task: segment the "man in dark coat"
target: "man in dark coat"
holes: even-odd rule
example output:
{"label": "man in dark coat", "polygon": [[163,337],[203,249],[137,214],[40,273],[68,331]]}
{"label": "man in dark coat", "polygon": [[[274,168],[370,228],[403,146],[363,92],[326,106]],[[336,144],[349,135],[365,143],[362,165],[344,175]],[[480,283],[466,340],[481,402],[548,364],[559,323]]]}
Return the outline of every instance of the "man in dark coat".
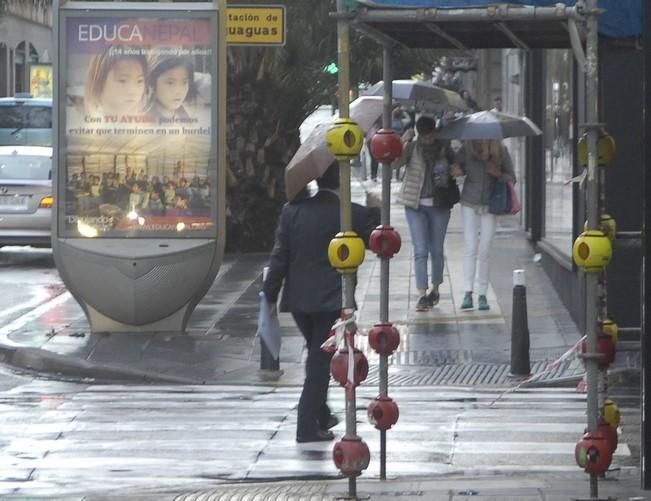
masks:
{"label": "man in dark coat", "polygon": [[[320,346],[326,340],[333,325],[339,316],[342,305],[341,275],[330,265],[328,257],[328,246],[331,240],[340,230],[339,169],[335,161],[318,181],[319,191],[312,198],[304,198],[285,205],[280,216],[268,272],[263,288],[266,298],[270,303],[275,304],[284,281],[280,309],[291,313],[307,344],[306,375],[298,407],[296,442],[306,442],[332,440],[335,436],[328,430],[339,421],[332,415],[327,404],[327,395],[330,376],[329,366],[332,355],[321,350]],[[377,213],[358,204],[353,204],[353,228],[367,244],[371,230],[379,223]]]}

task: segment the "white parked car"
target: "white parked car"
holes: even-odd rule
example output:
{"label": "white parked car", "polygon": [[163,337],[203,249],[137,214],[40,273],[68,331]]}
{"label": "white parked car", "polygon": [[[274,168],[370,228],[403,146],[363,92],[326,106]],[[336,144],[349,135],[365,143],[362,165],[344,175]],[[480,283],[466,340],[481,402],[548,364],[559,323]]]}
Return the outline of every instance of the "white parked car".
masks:
{"label": "white parked car", "polygon": [[52,187],[52,148],[39,146],[0,146],[0,246],[11,245],[42,247],[51,247],[52,206],[53,202]]}

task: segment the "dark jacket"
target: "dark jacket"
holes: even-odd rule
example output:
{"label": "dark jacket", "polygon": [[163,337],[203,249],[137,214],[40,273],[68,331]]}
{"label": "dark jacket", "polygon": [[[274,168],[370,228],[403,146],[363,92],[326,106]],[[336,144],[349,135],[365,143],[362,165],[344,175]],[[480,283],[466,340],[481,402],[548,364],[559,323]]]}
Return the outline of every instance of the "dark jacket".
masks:
{"label": "dark jacket", "polygon": [[[268,274],[263,286],[265,297],[274,304],[285,281],[279,310],[293,312],[308,313],[336,311],[342,307],[341,282],[341,275],[330,265],[328,257],[328,246],[331,240],[340,230],[340,217],[339,198],[335,193],[328,191],[320,191],[313,197],[283,206],[276,231],[274,247],[271,255]],[[370,233],[379,222],[372,211],[358,204],[352,204],[353,220],[353,228],[364,240],[367,245]]]}

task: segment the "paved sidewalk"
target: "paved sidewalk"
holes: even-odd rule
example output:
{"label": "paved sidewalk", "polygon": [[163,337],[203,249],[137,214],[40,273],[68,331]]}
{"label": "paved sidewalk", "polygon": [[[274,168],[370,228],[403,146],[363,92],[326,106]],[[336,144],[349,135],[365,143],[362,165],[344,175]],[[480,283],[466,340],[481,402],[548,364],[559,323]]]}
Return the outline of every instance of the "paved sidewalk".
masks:
{"label": "paved sidewalk", "polygon": [[[404,500],[409,501],[551,501],[588,500],[590,491],[587,477],[579,473],[575,475],[537,475],[524,473],[518,476],[456,477],[435,479],[417,478],[390,478],[385,481],[371,480],[360,477],[357,481],[356,492],[359,500],[386,501]],[[141,501],[157,500],[192,501],[245,501],[257,499],[266,500],[317,501],[350,499],[347,483],[342,480],[324,482],[318,481],[259,483],[244,485],[228,485],[209,490],[203,490],[180,496],[159,494],[152,496],[137,497]],[[648,492],[637,487],[638,481],[633,475],[600,482],[598,500],[643,501],[651,498]],[[111,498],[92,497],[87,500],[98,501]]]}
{"label": "paved sidewalk", "polygon": [[[189,383],[250,383],[272,381],[278,384],[300,384],[302,378],[303,342],[289,314],[280,314],[283,342],[280,360],[281,373],[259,371],[260,345],[255,335],[262,270],[269,258],[265,253],[227,256],[212,287],[193,313],[186,334],[91,334],[85,316],[76,301],[66,292],[0,329],[0,360],[18,367],[75,377],[79,376],[104,380],[138,380]],[[459,205],[453,211],[446,242],[447,260],[439,305],[430,312],[415,312],[418,297],[413,277],[410,238],[403,207],[393,203],[390,223],[400,232],[403,242],[401,252],[390,261],[390,319],[401,331],[401,345],[391,360],[394,383],[413,384],[420,383],[514,385],[509,377],[511,354],[512,275],[514,269],[526,269],[531,373],[541,373],[555,360],[573,347],[581,336],[541,267],[533,261],[534,252],[518,225],[518,216],[501,217],[495,240],[488,300],[492,308],[488,311],[460,311],[459,304],[462,297],[462,224]],[[362,333],[379,320],[380,261],[368,251],[365,262],[360,269],[357,293],[359,326]],[[584,371],[582,365],[574,355],[537,381],[577,383]],[[368,181],[363,183],[354,178],[352,185],[353,200],[363,202],[368,191],[379,194],[381,185]],[[636,354],[626,353],[618,355],[624,365],[636,369]],[[378,358],[367,346],[365,337],[359,336],[359,343],[372,363]],[[394,181],[392,188],[395,194],[400,185]],[[482,370],[466,371],[469,365]]]}
{"label": "paved sidewalk", "polygon": [[[255,336],[262,269],[269,257],[260,253],[226,257],[215,283],[192,315],[187,334],[91,334],[81,308],[67,292],[0,329],[0,360],[13,366],[73,379],[87,378],[93,381],[155,382],[297,386],[303,383],[303,340],[289,315],[281,315],[283,342],[279,372],[260,371],[260,344]],[[390,361],[390,384],[399,386],[454,385],[508,389],[515,387],[520,380],[509,377],[513,269],[526,269],[528,318],[532,373],[539,373],[574,347],[581,336],[541,267],[534,262],[534,251],[518,226],[518,216],[501,217],[494,245],[488,312],[458,310],[462,294],[462,228],[459,208],[454,209],[446,242],[447,261],[439,305],[432,312],[415,313],[417,297],[413,280],[410,238],[402,206],[392,206],[391,223],[402,234],[403,248],[391,261],[390,286],[390,318],[401,332],[401,345]],[[469,470],[465,476],[445,478],[392,478],[389,483],[360,477],[357,492],[374,500],[414,499],[459,501],[467,499],[505,501],[556,500],[588,497],[589,489],[585,474],[577,470],[576,474],[537,474],[523,471],[521,476],[480,476]],[[215,489],[182,496],[167,491],[137,499],[232,499],[331,499],[347,495],[345,481],[303,481],[223,485]],[[357,293],[360,331],[364,332],[379,319],[380,263],[370,251],[360,270]],[[643,496],[635,470],[600,481],[600,494],[624,500]],[[575,386],[584,372],[578,359],[572,356],[549,373],[538,384]],[[365,384],[377,384],[377,356],[367,347],[365,336],[359,336],[359,344],[369,357],[371,371]],[[355,201],[364,201],[366,190],[379,192],[379,184],[354,182],[352,188]],[[620,351],[617,363],[636,371],[634,354]],[[639,444],[639,429],[628,425],[626,443]]]}

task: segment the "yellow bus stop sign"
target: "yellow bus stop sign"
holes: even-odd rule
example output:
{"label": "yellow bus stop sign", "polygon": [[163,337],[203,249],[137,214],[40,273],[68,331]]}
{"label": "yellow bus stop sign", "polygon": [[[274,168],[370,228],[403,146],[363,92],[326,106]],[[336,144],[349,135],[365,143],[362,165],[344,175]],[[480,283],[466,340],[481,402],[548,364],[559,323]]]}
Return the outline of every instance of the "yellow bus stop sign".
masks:
{"label": "yellow bus stop sign", "polygon": [[227,32],[226,39],[228,45],[264,45],[281,46],[285,45],[285,5],[245,5],[243,6],[227,6]]}

